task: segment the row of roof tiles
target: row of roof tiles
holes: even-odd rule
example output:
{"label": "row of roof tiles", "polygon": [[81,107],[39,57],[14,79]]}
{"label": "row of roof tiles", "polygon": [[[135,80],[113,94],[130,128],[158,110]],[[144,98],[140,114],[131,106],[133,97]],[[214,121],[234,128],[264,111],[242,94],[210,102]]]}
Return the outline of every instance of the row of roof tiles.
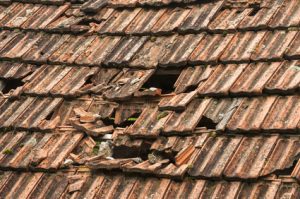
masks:
{"label": "row of roof tiles", "polygon": [[54,198],[118,198],[193,198],[220,198],[263,198],[299,198],[299,185],[295,182],[289,179],[269,179],[261,180],[255,183],[251,183],[235,182],[199,180],[186,179],[182,182],[175,181],[167,179],[160,179],[149,177],[144,177],[126,176],[119,174],[104,174],[100,173],[92,174],[88,172],[74,170],[63,173],[55,173],[51,174],[43,173],[30,173],[8,172],[3,172],[0,182],[1,197],[6,198],[13,198],[17,197],[26,198],[45,198],[49,197]]}
{"label": "row of roof tiles", "polygon": [[102,119],[109,118],[117,106],[117,103],[108,102],[94,98],[70,100],[64,100],[61,98],[53,98],[45,97],[47,98],[33,97],[22,97],[18,99],[2,99],[0,107],[1,111],[1,122],[0,126],[5,129],[8,128],[17,129],[29,129],[44,130],[48,131],[54,129],[58,126],[70,126],[70,122],[69,119],[74,117],[75,115],[74,109],[79,107],[85,110],[98,115]]}
{"label": "row of roof tiles", "polygon": [[[17,89],[18,94],[62,96],[77,96],[89,93],[101,94],[108,99],[121,100],[128,99],[131,95],[140,96],[146,96],[148,93],[139,91],[143,86],[145,82],[155,75],[154,70],[147,70],[106,68],[74,66],[44,65],[38,68],[35,65],[9,62],[0,62],[1,66],[0,73],[0,77],[4,79],[14,79],[23,78],[25,84]],[[274,62],[270,63],[264,62],[248,64],[229,64],[214,66],[200,66],[190,67],[183,69],[174,85],[174,92],[179,93],[185,92],[193,88],[197,87],[198,95],[203,96],[224,96],[261,95],[267,93],[287,94],[299,90],[300,82],[300,78],[299,61],[287,61],[283,62]],[[179,95],[174,98],[178,100],[186,95]],[[196,93],[188,95],[192,98],[196,96]]]}
{"label": "row of roof tiles", "polygon": [[0,1],[0,5],[2,5],[6,6],[10,5],[15,2],[27,3],[34,4],[38,4],[55,5],[61,5],[67,2],[76,3],[84,3],[84,1],[82,0],[2,0]]}
{"label": "row of roof tiles", "polygon": [[[103,0],[88,0],[81,8],[82,10],[86,12],[96,12],[100,9],[107,6],[110,7],[117,7],[115,8],[125,7],[130,8],[140,6],[147,6],[145,7],[152,6],[164,6],[172,4],[175,5],[190,4],[196,2],[196,0]],[[219,0],[222,1],[224,0]]]}
{"label": "row of roof tiles", "polygon": [[[0,5],[8,5],[14,2],[31,3],[36,4],[57,5],[61,5],[68,2],[76,4],[81,4],[85,3],[82,7],[83,10],[89,12],[93,12],[98,10],[105,6],[114,7],[122,7],[143,6],[161,6],[171,4],[187,4],[195,2],[195,0],[129,0],[126,1],[122,0],[90,0],[86,1],[82,0],[1,0]],[[243,6],[248,6],[242,3],[240,4]],[[251,2],[250,4],[249,6],[251,6]]]}
{"label": "row of roof tiles", "polygon": [[23,132],[11,132],[1,133],[0,138],[0,167],[8,169],[22,169],[26,170],[30,169],[41,170],[53,170],[58,169],[65,166],[66,162],[65,162],[69,155],[79,144],[84,135],[81,133],[63,132],[65,133],[46,133],[46,134],[38,132],[34,133],[22,131]]}
{"label": "row of roof tiles", "polygon": [[[198,2],[195,0],[108,0],[104,1],[98,0],[89,0],[82,6],[82,10],[86,11],[87,12],[95,12],[99,10],[101,8],[105,6],[112,7],[120,8],[145,7],[165,7],[166,5],[171,6],[182,6],[191,5],[195,3],[201,3],[203,2]],[[269,7],[273,4],[272,0],[264,0],[266,1],[258,0],[225,0],[227,1],[219,0],[215,0],[214,2],[218,1],[220,2],[224,2],[225,6],[228,7],[237,8],[258,7]],[[209,2],[204,2],[207,3]]]}
{"label": "row of roof tiles", "polygon": [[[137,162],[132,158],[122,158],[122,154],[113,154],[113,157],[121,157],[116,159],[104,159],[92,160],[96,143],[92,140],[88,138],[83,139],[83,133],[71,132],[44,133],[36,132],[33,133],[22,131],[2,133],[0,137],[0,167],[5,169],[44,170],[54,170],[67,167],[75,163],[81,164],[85,163],[76,158],[92,159],[86,164],[93,169],[111,170],[112,169],[121,169],[125,172],[149,173],[158,176],[172,178],[182,178],[187,175],[195,177],[245,179],[252,179],[278,172],[283,172],[294,164],[298,160],[299,154],[299,136],[259,135],[253,136],[231,135],[219,135],[212,133],[205,133],[198,135],[187,137],[160,137],[153,142],[150,149],[153,154],[163,154],[164,157],[153,162],[149,159],[141,162]],[[299,165],[292,171],[292,176],[299,180]],[[137,141],[134,140],[127,144],[128,149],[135,147],[132,143]],[[116,149],[115,153],[119,151]]]}
{"label": "row of roof tiles", "polygon": [[175,85],[175,92],[180,93],[189,90],[189,88],[198,87],[198,93],[203,96],[224,96],[228,95],[235,96],[248,94],[249,95],[259,95],[263,93],[291,93],[299,89],[300,83],[300,69],[298,61],[293,61],[291,62],[274,62],[270,63],[264,62],[248,64],[236,64],[220,65],[216,67],[208,66],[202,67],[204,66],[188,67],[182,71]]}
{"label": "row of roof tiles", "polygon": [[[103,34],[136,34],[140,35],[153,34],[162,34],[171,33],[177,31],[182,33],[187,32],[196,32],[208,30],[212,32],[243,30],[253,30],[271,28],[271,29],[293,27],[298,27],[300,23],[299,17],[300,13],[300,7],[297,0],[282,0],[278,1],[273,1],[271,8],[261,8],[256,14],[256,8],[248,8],[242,10],[236,8],[232,9],[227,8],[223,9],[224,5],[224,1],[219,1],[191,6],[184,8],[167,8],[157,9],[139,8],[122,10],[110,8],[104,8],[92,16],[83,14],[79,8],[70,7],[70,4],[66,4],[59,7],[35,4],[29,4],[15,3],[4,9],[0,17],[0,27],[29,29],[53,31],[59,31],[84,32],[88,31]],[[89,21],[95,21],[95,23],[89,23]],[[98,4],[98,2],[93,3]]]}
{"label": "row of roof tiles", "polygon": [[47,29],[47,27],[51,27],[51,23],[57,19],[61,17],[62,18],[62,14],[67,11],[71,4],[67,4],[60,6],[51,5],[51,6],[47,5],[33,4],[13,3],[8,7],[1,12],[0,17],[0,26],[3,27],[17,28],[32,29]]}
{"label": "row of roof tiles", "polygon": [[36,65],[27,64],[21,63],[3,62],[0,62],[0,78],[3,79],[20,79],[25,77],[30,74],[38,68]]}
{"label": "row of roof tiles", "polygon": [[222,62],[228,63],[233,62],[266,61],[282,60],[286,58],[294,59],[299,57],[300,53],[299,48],[300,36],[300,32],[296,31],[264,31],[254,32],[250,31],[242,33],[232,34],[192,34],[183,36],[177,35],[160,37],[134,36],[129,37],[111,36],[107,36],[103,37],[94,35],[86,37],[82,36],[62,35],[30,32],[26,33],[15,31],[0,31],[0,58],[27,61],[38,63],[50,62],[49,63],[89,65],[93,66],[97,65],[122,66],[152,68],[158,65],[163,66],[174,66],[185,65],[188,63],[193,65],[206,63],[206,64]]}
{"label": "row of roof tiles", "polygon": [[[17,88],[11,95],[17,95],[24,94],[36,96],[45,96],[49,95],[56,96],[69,96],[73,97],[90,93],[99,94],[103,94],[104,97],[108,99],[121,100],[127,99],[135,94],[151,76],[155,70],[150,70],[120,69],[116,69],[110,68],[110,69],[95,67],[77,67],[54,65],[44,65],[22,80],[25,82],[23,86]],[[13,63],[12,70],[15,67]],[[140,91],[140,97],[142,94]]]}
{"label": "row of roof tiles", "polygon": [[[76,163],[81,164],[88,160],[87,165],[93,169],[111,170],[112,169],[121,169],[125,172],[136,173],[148,173],[162,177],[175,178],[182,178],[187,175],[195,177],[236,179],[254,179],[274,173],[278,172],[279,174],[290,168],[298,161],[298,164],[292,172],[292,176],[299,180],[300,175],[299,170],[300,163],[299,158],[299,149],[300,143],[299,136],[259,135],[252,136],[232,135],[228,136],[211,133],[205,133],[198,135],[187,137],[160,137],[153,142],[150,149],[152,154],[162,154],[164,158],[158,159],[153,162],[149,159],[137,163],[133,158],[122,158],[122,154],[112,154],[118,159],[93,159],[95,143],[91,138],[83,138],[83,133],[71,132],[44,133],[36,132],[32,133],[23,131],[17,131],[15,132],[3,132],[0,137],[0,167],[5,170],[10,169],[20,169],[37,171],[42,170],[55,170],[67,167]],[[128,149],[135,147],[133,142],[138,143],[134,140],[127,144]],[[121,145],[115,145],[117,149]],[[133,153],[128,155],[132,157]]]}
{"label": "row of roof tiles", "polygon": [[[0,77],[3,79],[14,79],[23,78],[24,85],[16,90],[17,94],[39,95],[64,96],[77,96],[90,93],[101,94],[107,99],[120,100],[125,100],[132,96],[147,96],[147,93],[139,91],[143,86],[145,82],[155,75],[154,70],[143,70],[124,68],[123,69],[75,66],[48,65],[44,65],[38,68],[34,65],[8,62],[1,62]],[[248,64],[229,64],[214,66],[200,66],[190,67],[183,69],[174,85],[174,91],[177,93],[185,92],[196,87],[200,96],[237,96],[250,95],[248,96],[261,95],[267,93],[288,94],[298,90],[300,85],[300,72],[299,61],[286,61],[282,62],[264,62]],[[186,98],[185,94],[175,96],[173,100],[178,101],[181,97]],[[191,99],[196,96],[195,92],[188,95]]]}
{"label": "row of roof tiles", "polygon": [[[186,137],[180,137],[172,136],[167,138],[161,137],[154,142],[151,147],[152,154],[161,154],[161,157],[154,161],[150,159],[137,163],[132,160],[125,159],[103,160],[90,161],[87,165],[94,169],[112,169],[119,168],[126,172],[148,173],[166,177],[177,178],[181,178],[187,175],[195,177],[201,177],[219,179],[223,178],[242,179],[253,179],[268,175],[275,172],[283,171],[289,168],[298,161],[300,141],[298,136],[280,136],[276,135],[260,136],[219,135],[212,133],[205,133],[198,136]],[[293,172],[294,177],[298,178],[299,174],[296,168]],[[129,145],[128,148],[133,147]]]}
{"label": "row of roof tiles", "polygon": [[[262,131],[273,132],[297,132],[299,128],[300,115],[299,113],[300,109],[299,96],[278,97],[278,96],[259,97],[247,98],[235,98],[213,99],[209,98],[201,99],[192,99],[187,94],[185,98],[176,99],[176,96],[170,100],[162,99],[157,108],[145,108],[134,124],[124,132],[133,137],[156,137],[161,133],[166,135],[190,133],[194,131],[196,127],[209,128],[215,128],[218,130],[225,130],[237,132],[258,132]],[[211,122],[207,122],[208,118]]]}
{"label": "row of roof tiles", "polygon": [[[166,135],[192,133],[196,127],[211,128],[221,131],[225,130],[239,132],[245,132],[249,131],[254,132],[270,132],[274,131],[279,132],[295,132],[299,131],[300,111],[299,95],[289,96],[276,96],[245,98],[229,98],[217,99],[213,98],[197,99],[199,98],[192,99],[190,94],[184,94],[185,97],[177,99],[162,99],[160,103],[156,108],[144,106],[137,110],[129,110],[132,105],[124,103],[118,111],[124,111],[124,114],[118,117],[115,122],[117,124],[128,119],[132,114],[142,112],[133,125],[129,126],[125,133],[133,137],[146,137],[151,138],[156,137],[161,133]],[[94,113],[99,114],[107,108],[110,115],[115,110],[116,106],[106,106],[110,103],[102,100],[75,100],[71,101],[58,98],[21,97],[20,99],[2,99],[0,108],[1,112],[0,127],[5,128],[33,129],[46,130],[53,129],[58,126],[69,124],[68,120],[75,115],[73,109],[81,105],[84,110]],[[212,121],[207,123],[206,118]],[[127,110],[123,107],[127,105]],[[109,115],[102,118],[110,117]]]}
{"label": "row of roof tiles", "polygon": [[273,1],[271,8],[262,8],[258,11],[254,8],[247,8],[243,10],[237,9],[224,8],[224,1],[219,1],[182,8],[175,7],[175,8],[152,9],[140,8],[136,8],[133,10],[119,10],[105,9],[104,15],[110,16],[108,18],[97,24],[97,27],[93,30],[102,34],[163,34],[170,33],[174,31],[183,32],[195,32],[207,30],[214,32],[221,31],[226,31],[245,30],[254,29],[252,30],[271,28],[281,28],[295,26],[299,26],[300,20],[299,21],[300,8],[297,0],[289,0],[285,1],[282,0],[278,1]]}
{"label": "row of roof tiles", "polygon": [[56,108],[62,103],[63,99],[59,98],[35,98],[29,97],[27,98],[22,98],[19,100],[14,100],[12,101],[8,99],[6,100],[1,99],[1,127],[6,128],[10,127],[14,128],[35,129],[52,129],[56,126],[57,122],[57,118],[51,122],[51,120],[47,118]]}

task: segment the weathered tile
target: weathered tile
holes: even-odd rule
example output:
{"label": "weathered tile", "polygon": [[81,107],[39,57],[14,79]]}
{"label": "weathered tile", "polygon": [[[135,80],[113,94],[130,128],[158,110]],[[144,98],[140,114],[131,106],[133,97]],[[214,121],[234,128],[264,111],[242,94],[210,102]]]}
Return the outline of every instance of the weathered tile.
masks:
{"label": "weathered tile", "polygon": [[279,68],[269,80],[265,86],[265,90],[268,92],[277,92],[288,93],[293,92],[299,88],[300,78],[300,71],[298,61],[293,61],[291,62],[283,62],[280,66]]}
{"label": "weathered tile", "polygon": [[163,132],[167,134],[170,133],[175,132],[182,133],[186,133],[194,131],[203,114],[207,107],[210,102],[210,99],[205,99],[201,100],[199,99],[195,99],[191,102],[190,102],[186,109],[183,113],[180,113],[172,112],[165,124],[163,130]]}
{"label": "weathered tile", "polygon": [[257,50],[252,54],[251,59],[256,60],[278,60],[283,59],[283,55],[284,53],[287,49],[297,33],[297,31],[287,31],[289,32],[283,31],[276,31],[274,32],[268,32],[265,36],[263,40],[261,41],[260,45],[257,46]]}
{"label": "weathered tile", "polygon": [[207,34],[200,42],[199,44],[192,53],[189,59],[191,60],[188,60],[192,63],[200,64],[205,63],[216,63],[219,59],[223,53],[228,53],[224,50],[228,49],[226,47],[230,44],[234,36],[234,34],[225,34],[227,35],[219,34]]}
{"label": "weathered tile", "polygon": [[253,64],[249,64],[242,73],[231,88],[230,89],[230,93],[233,93],[238,95],[242,94],[253,95],[258,95],[262,94],[267,83],[271,78],[273,75],[277,73],[278,68],[280,68],[281,62],[276,62],[268,63],[260,62],[262,63]]}
{"label": "weathered tile", "polygon": [[290,96],[286,97],[278,97],[271,109],[269,111],[262,125],[262,129],[270,131],[275,130],[280,132],[281,131],[283,132],[288,130],[291,131],[296,131],[297,129],[297,124],[299,123],[300,119],[300,100],[299,96]]}
{"label": "weathered tile", "polygon": [[241,104],[233,115],[229,121],[226,126],[227,129],[231,131],[257,131],[261,130],[262,126],[263,123],[268,114],[269,114],[272,107],[276,100],[276,97],[272,96],[267,97],[245,98]]}
{"label": "weathered tile", "polygon": [[224,1],[217,1],[217,2],[202,4],[193,7],[189,14],[186,18],[180,25],[178,28],[179,31],[197,31],[201,30],[206,29],[208,28],[208,24],[214,19],[216,15],[222,7],[224,3]]}
{"label": "weathered tile", "polygon": [[248,32],[241,33],[241,32],[237,33],[228,45],[226,49],[222,49],[224,50],[224,52],[221,57],[221,61],[250,61],[251,55],[257,51],[257,47],[261,41],[264,37],[266,33],[265,31],[255,32],[250,31]]}
{"label": "weathered tile", "polygon": [[198,93],[201,95],[213,95],[211,96],[228,95],[229,91],[232,86],[237,80],[247,66],[247,64],[230,64],[228,65],[220,65],[216,68],[212,74],[204,83],[200,85],[198,89]]}

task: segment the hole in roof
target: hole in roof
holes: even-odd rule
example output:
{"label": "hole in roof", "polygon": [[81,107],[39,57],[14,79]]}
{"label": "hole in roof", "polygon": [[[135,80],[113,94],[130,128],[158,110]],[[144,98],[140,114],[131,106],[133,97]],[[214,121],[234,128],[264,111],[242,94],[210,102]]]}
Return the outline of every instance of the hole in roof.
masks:
{"label": "hole in roof", "polygon": [[94,86],[94,81],[93,83],[94,78],[93,80],[94,76],[93,75],[89,75],[91,76],[86,77],[86,79],[84,83],[81,87],[80,90],[85,91],[90,88]]}
{"label": "hole in roof", "polygon": [[107,126],[111,125],[115,128],[119,126],[115,125],[115,121],[114,123],[115,117],[115,110],[111,115],[111,116],[107,118],[101,119],[103,123]]}
{"label": "hole in roof", "polygon": [[4,94],[8,93],[12,90],[14,90],[19,87],[24,85],[24,81],[23,83],[22,81],[18,79],[15,79],[11,80],[6,80],[4,81],[5,85],[2,90],[3,95]]}
{"label": "hole in roof", "polygon": [[153,88],[156,88],[161,89],[161,93],[163,94],[172,93],[174,90],[174,85],[179,76],[179,74],[169,73],[170,74],[164,73],[156,73],[158,72],[154,73],[142,87],[142,90]]}
{"label": "hole in roof", "polygon": [[124,128],[128,127],[133,124],[134,124],[136,120],[137,120],[141,113],[142,112],[135,113],[127,118],[126,117],[126,121],[124,117],[124,121],[118,124],[116,124],[115,120],[116,114],[115,110],[112,115],[108,118],[102,119],[103,123],[106,125],[113,125],[115,129],[116,128]]}
{"label": "hole in roof", "polygon": [[98,25],[100,24],[99,20],[97,20],[91,17],[92,18],[86,18],[78,22],[76,25],[81,25],[88,26],[91,24],[89,23],[94,23]]}
{"label": "hole in roof", "polygon": [[125,128],[135,123],[136,119],[137,120],[141,113],[136,113],[132,115],[128,118],[126,118],[128,119],[117,126],[119,127]]}
{"label": "hole in roof", "polygon": [[281,175],[290,176],[295,168],[299,160],[299,155],[298,155],[295,160],[294,160],[292,165],[289,167],[281,170],[277,170],[274,172],[277,176]]}
{"label": "hole in roof", "polygon": [[117,127],[114,123],[114,117],[112,117],[108,118],[102,119],[102,121],[105,125],[106,126],[110,126],[111,125],[115,127]]}
{"label": "hole in roof", "polygon": [[85,82],[85,84],[93,84],[93,81],[92,80],[94,76],[90,75],[92,76],[88,76]]}
{"label": "hole in roof", "polygon": [[54,114],[54,110],[52,111],[47,115],[45,119],[47,120],[51,120]]}
{"label": "hole in roof", "polygon": [[[113,151],[113,157],[118,159],[123,158],[134,158],[138,157],[142,159],[143,160],[147,160],[148,158],[148,154],[150,153],[150,149],[152,142],[147,141],[143,141],[141,145],[141,147],[127,147],[122,145],[120,146],[114,146]],[[119,138],[117,139],[129,139],[124,136]]]}
{"label": "hole in roof", "polygon": [[236,14],[239,14],[243,12],[242,9],[237,9],[236,12]]}
{"label": "hole in roof", "polygon": [[197,126],[198,127],[203,127],[201,128],[205,127],[207,129],[216,129],[216,127],[217,123],[213,122],[214,121],[209,118],[204,116],[203,116],[199,122]]}
{"label": "hole in roof", "polygon": [[260,10],[260,8],[259,7],[255,7],[253,8],[252,9],[252,10],[249,14],[249,16],[255,16]]}
{"label": "hole in roof", "polygon": [[79,25],[90,26],[88,25],[92,22],[89,20],[82,20],[78,22],[77,25]]}
{"label": "hole in roof", "polygon": [[199,85],[191,85],[187,87],[185,91],[186,93],[191,92],[197,90],[198,86]]}

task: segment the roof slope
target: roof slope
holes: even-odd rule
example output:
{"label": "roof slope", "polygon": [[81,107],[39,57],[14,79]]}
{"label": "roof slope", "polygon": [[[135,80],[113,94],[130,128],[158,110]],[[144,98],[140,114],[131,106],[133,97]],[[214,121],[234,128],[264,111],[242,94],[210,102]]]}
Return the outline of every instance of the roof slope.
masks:
{"label": "roof slope", "polygon": [[300,4],[298,0],[207,0],[203,1],[189,0],[88,0],[0,0],[0,198],[176,198],[300,198],[300,192],[300,88]]}

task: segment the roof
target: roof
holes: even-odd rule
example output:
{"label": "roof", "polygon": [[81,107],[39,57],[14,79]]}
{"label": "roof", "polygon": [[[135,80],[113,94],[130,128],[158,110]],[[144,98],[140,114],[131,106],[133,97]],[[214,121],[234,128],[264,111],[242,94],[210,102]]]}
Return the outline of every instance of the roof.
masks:
{"label": "roof", "polygon": [[0,0],[0,198],[200,198],[300,198],[300,192],[300,48],[300,5],[298,0],[207,0],[203,1],[189,0],[38,0]]}

